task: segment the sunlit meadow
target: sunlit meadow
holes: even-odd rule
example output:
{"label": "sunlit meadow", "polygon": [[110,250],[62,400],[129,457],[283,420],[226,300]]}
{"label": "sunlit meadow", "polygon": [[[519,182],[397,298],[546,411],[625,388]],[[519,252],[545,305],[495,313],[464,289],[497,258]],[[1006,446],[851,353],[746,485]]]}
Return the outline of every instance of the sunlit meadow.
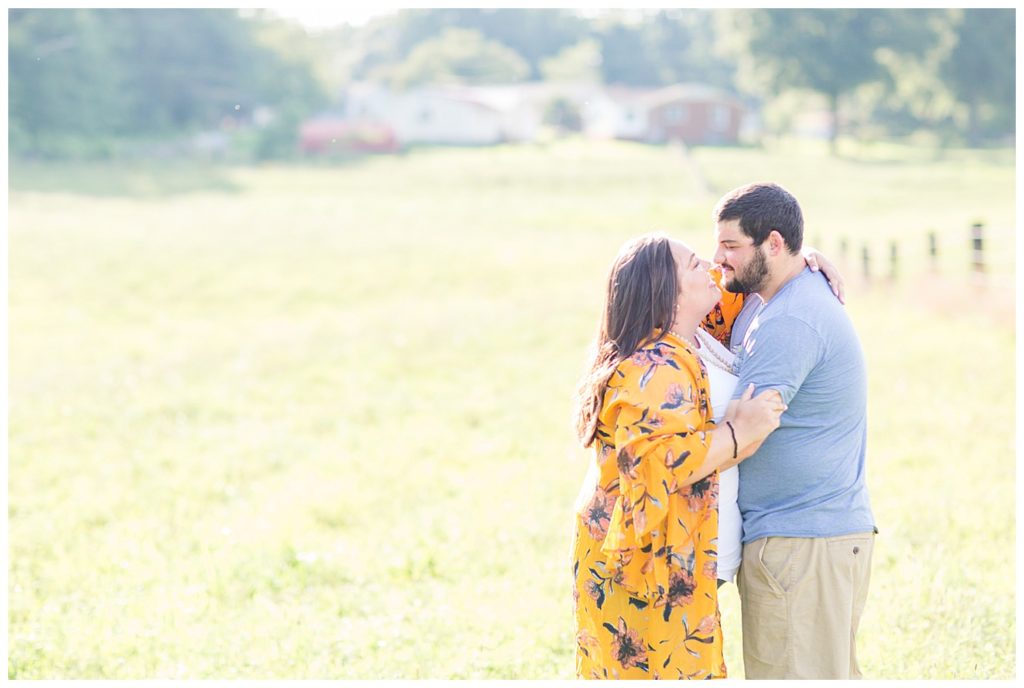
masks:
{"label": "sunlit meadow", "polygon": [[[568,559],[574,504],[588,456],[574,445],[570,424],[572,396],[600,310],[605,271],[624,239],[654,229],[665,229],[708,256],[712,250],[710,211],[720,193],[747,181],[770,178],[790,188],[804,204],[808,238],[842,263],[849,282],[848,310],[861,335],[870,369],[868,482],[879,527],[869,599],[859,638],[861,665],[869,678],[1009,678],[1015,675],[1013,252],[1014,162],[1012,151],[938,152],[867,146],[834,160],[818,148],[678,149],[569,140],[476,150],[432,149],[345,163],[233,168],[174,164],[12,165],[9,216],[9,678],[572,678],[574,648]],[[730,673],[742,677],[738,597],[727,585],[722,601]],[[991,265],[986,280],[968,279],[968,225],[983,220]],[[884,280],[892,240],[900,241],[900,276]],[[939,265],[930,272],[925,248],[929,230],[939,235]],[[863,244],[872,249],[872,282],[860,278]]]}

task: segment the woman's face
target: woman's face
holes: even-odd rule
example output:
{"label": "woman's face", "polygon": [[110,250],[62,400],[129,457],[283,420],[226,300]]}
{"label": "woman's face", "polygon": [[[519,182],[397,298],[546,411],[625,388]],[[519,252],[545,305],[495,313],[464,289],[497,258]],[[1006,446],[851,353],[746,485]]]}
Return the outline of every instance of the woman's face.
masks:
{"label": "woman's face", "polygon": [[687,246],[679,241],[671,240],[670,244],[677,271],[678,301],[678,312],[704,317],[721,298],[721,291],[709,274],[710,263],[702,260]]}

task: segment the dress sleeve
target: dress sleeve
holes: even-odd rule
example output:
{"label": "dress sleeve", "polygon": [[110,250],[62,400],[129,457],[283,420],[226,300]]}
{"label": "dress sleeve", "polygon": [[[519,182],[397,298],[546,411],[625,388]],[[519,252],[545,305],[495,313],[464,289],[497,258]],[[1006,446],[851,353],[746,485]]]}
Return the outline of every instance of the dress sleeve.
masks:
{"label": "dress sleeve", "polygon": [[670,346],[674,351],[663,357],[664,349],[644,359],[642,351],[620,367],[613,380],[605,406],[606,426],[612,431],[619,478],[619,492],[602,549],[610,570],[616,572],[618,582],[635,595],[649,595],[668,588],[667,560],[671,553],[668,531],[679,532],[674,523],[681,514],[672,513],[686,500],[691,486],[680,485],[704,463],[710,442],[706,432],[708,415],[708,389],[706,378],[693,355]]}
{"label": "dress sleeve", "polygon": [[744,304],[744,295],[728,292],[724,286],[721,269],[715,268],[708,272],[722,291],[722,296],[720,300],[706,317],[702,324],[703,328],[717,340],[728,348],[733,325]]}

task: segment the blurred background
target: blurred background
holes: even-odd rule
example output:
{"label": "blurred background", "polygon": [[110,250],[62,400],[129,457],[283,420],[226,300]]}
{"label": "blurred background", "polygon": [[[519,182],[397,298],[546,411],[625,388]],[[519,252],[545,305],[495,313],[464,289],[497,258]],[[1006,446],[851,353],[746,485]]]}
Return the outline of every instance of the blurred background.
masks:
{"label": "blurred background", "polygon": [[1009,145],[1014,135],[1014,24],[1011,10],[619,10],[490,10],[482,9],[353,11],[358,23],[339,23],[346,10],[297,10],[11,10],[9,16],[10,144],[14,154],[35,158],[99,158],[190,155],[246,161],[342,153],[360,149],[399,150],[418,143],[483,144],[538,141],[546,125],[589,137],[661,142],[681,137],[686,143],[753,144],[781,136],[828,140],[835,151],[839,140],[903,139],[930,145]]}
{"label": "blurred background", "polygon": [[[848,282],[847,308],[862,338],[869,369],[869,484],[880,531],[858,653],[868,678],[1008,678],[1015,675],[1015,396],[1015,11],[1011,9],[675,10],[440,9],[316,10],[284,6],[278,9],[12,9],[8,10],[9,153],[8,678],[572,678],[574,665],[569,557],[574,501],[589,459],[571,435],[572,395],[600,314],[607,270],[621,243],[648,230],[665,230],[708,258],[713,252],[711,209],[722,194],[752,180],[784,184],[803,204],[807,240],[837,262]],[[738,598],[728,585],[721,598],[730,675],[743,677]]]}

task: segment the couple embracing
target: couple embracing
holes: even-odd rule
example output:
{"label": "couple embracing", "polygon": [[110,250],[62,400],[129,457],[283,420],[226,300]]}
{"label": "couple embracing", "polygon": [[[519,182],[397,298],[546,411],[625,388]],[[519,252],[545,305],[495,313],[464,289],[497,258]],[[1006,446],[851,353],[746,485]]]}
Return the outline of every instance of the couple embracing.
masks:
{"label": "couple embracing", "polygon": [[726,678],[717,588],[735,580],[741,599],[744,666],[747,678],[860,678],[854,639],[866,599],[875,529],[865,482],[866,372],[859,340],[841,304],[839,277],[819,253],[802,254],[803,219],[797,200],[778,184],[759,183],[740,187],[721,198],[714,211],[717,244],[714,269],[683,244],[663,236],[645,236],[625,244],[612,266],[593,361],[580,386],[576,423],[581,442],[595,453],[577,512],[573,560],[578,678],[669,679]]}

